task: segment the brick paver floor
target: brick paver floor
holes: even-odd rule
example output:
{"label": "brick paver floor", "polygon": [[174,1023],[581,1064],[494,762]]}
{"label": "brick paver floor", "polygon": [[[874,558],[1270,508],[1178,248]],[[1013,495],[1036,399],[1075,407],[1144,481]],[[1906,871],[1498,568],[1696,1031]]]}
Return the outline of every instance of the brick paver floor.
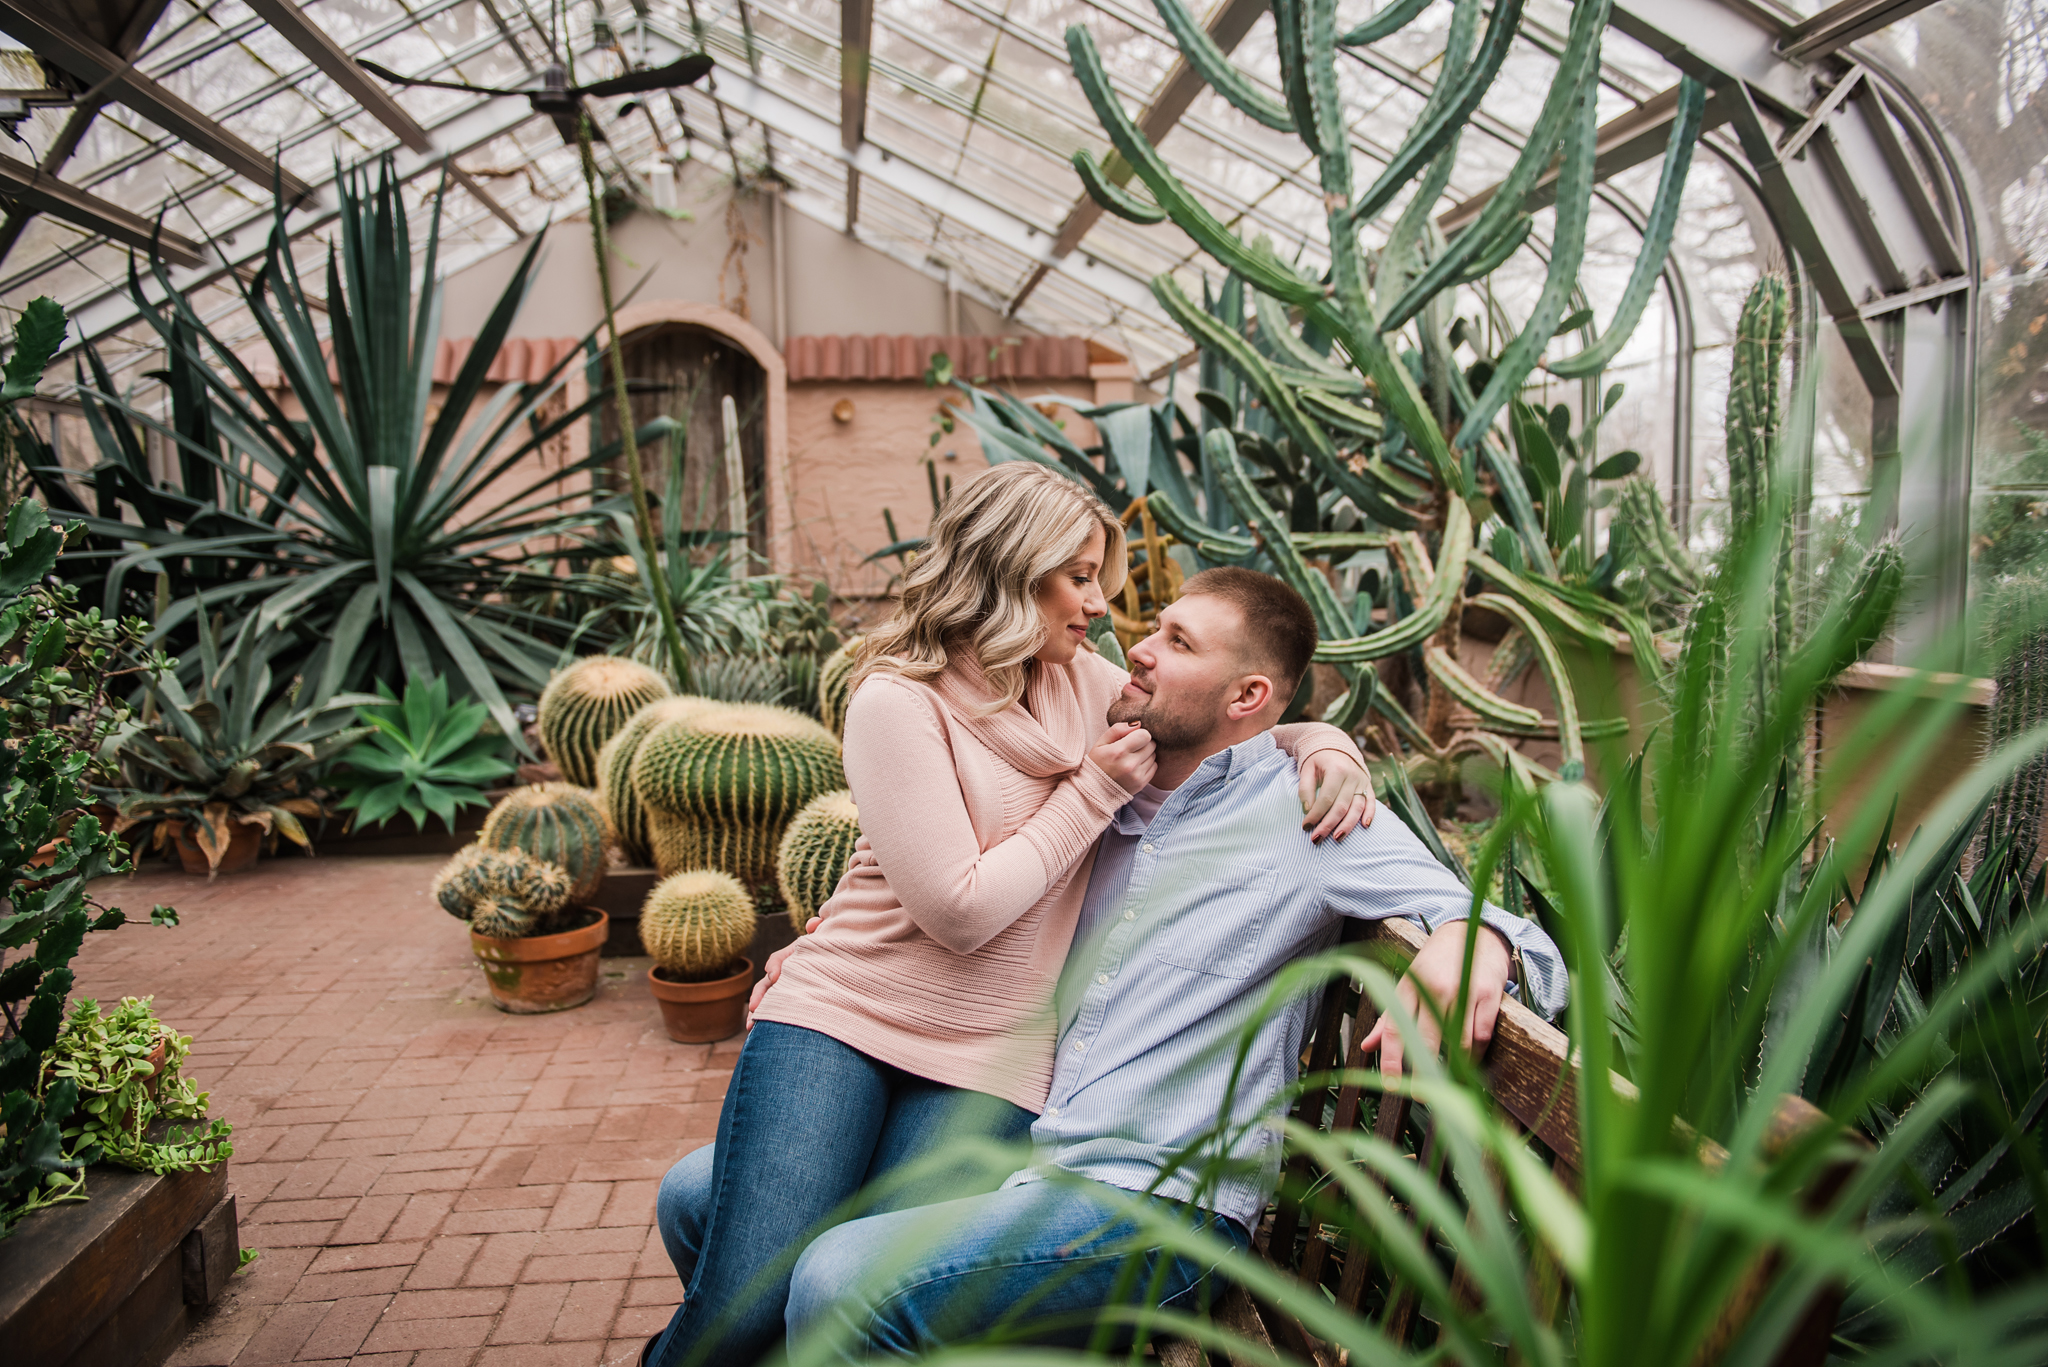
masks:
{"label": "brick paver floor", "polygon": [[[708,1047],[669,1041],[645,986],[646,959],[607,959],[600,997],[570,1013],[520,1018],[493,1009],[461,929],[427,895],[438,858],[282,857],[212,883],[153,868],[133,880],[107,880],[95,892],[141,922],[89,937],[77,963],[79,996],[154,995],[160,1017],[195,1041],[187,1070],[236,1129],[228,1188],[237,1196],[242,1244],[262,1251],[170,1361],[178,1367],[353,1361],[395,1367],[629,1364],[679,1300],[678,1284],[651,1223],[657,1179],[676,1158],[710,1139],[739,1039]],[[179,907],[181,928],[150,927],[146,910],[157,901]]]}

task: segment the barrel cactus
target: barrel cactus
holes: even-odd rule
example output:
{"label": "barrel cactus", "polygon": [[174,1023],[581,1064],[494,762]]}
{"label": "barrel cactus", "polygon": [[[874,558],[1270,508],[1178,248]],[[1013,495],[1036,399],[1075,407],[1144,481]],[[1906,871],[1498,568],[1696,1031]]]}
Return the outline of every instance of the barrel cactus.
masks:
{"label": "barrel cactus", "polygon": [[811,917],[832,894],[845,871],[860,833],[857,809],[849,791],[843,789],[821,795],[806,805],[795,817],[781,843],[777,860],[777,879],[793,925],[800,934]]}
{"label": "barrel cactus", "polygon": [[478,843],[494,849],[515,849],[566,869],[571,880],[570,899],[579,902],[587,900],[599,888],[606,865],[607,824],[594,792],[571,784],[558,782],[532,785],[513,791],[494,808],[482,827]]}
{"label": "barrel cactus", "polygon": [[726,704],[696,694],[665,697],[640,709],[605,743],[598,760],[597,793],[611,830],[630,863],[644,867],[654,863],[645,813],[631,785],[631,763],[645,737],[655,727],[666,722],[689,723],[692,719],[720,709]]}
{"label": "barrel cactus", "polygon": [[843,736],[846,714],[851,694],[851,687],[863,640],[859,635],[850,638],[825,659],[818,671],[818,711],[823,724],[836,736]]}
{"label": "barrel cactus", "polygon": [[555,675],[542,693],[538,705],[538,724],[544,749],[568,782],[588,788],[597,782],[597,764],[601,748],[638,710],[670,693],[666,680],[654,670],[633,660],[612,656],[583,657]]}
{"label": "barrel cactus", "polygon": [[736,705],[682,723],[668,722],[651,729],[632,760],[632,789],[647,810],[649,836],[656,868],[665,874],[687,868],[719,868],[757,888],[773,881],[777,848],[790,821],[810,799],[846,785],[838,743],[820,724],[784,707]]}
{"label": "barrel cactus", "polygon": [[713,870],[695,869],[672,874],[655,886],[644,903],[639,924],[642,944],[669,980],[706,981],[731,976],[756,931],[755,903],[745,887],[731,875]]}
{"label": "barrel cactus", "polygon": [[570,900],[573,880],[564,868],[516,849],[495,849],[477,843],[464,847],[441,869],[431,889],[438,904],[452,915],[469,922],[473,932],[492,938],[513,939],[549,931]]}

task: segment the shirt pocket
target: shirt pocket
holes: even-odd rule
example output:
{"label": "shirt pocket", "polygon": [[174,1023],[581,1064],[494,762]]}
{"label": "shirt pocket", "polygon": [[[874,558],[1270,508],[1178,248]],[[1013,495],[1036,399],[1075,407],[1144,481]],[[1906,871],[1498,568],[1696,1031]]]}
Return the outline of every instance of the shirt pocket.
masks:
{"label": "shirt pocket", "polygon": [[1257,966],[1277,870],[1244,862],[1166,861],[1152,899],[1156,905],[1163,903],[1167,914],[1153,927],[1154,957],[1160,963],[1222,978],[1243,979],[1250,977]]}

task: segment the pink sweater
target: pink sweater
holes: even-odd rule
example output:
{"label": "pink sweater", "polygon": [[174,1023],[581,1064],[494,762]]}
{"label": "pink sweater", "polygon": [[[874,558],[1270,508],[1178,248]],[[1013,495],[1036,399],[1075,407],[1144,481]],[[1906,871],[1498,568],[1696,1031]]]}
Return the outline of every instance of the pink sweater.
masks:
{"label": "pink sweater", "polygon": [[[755,1017],[818,1030],[883,1062],[941,1083],[990,1093],[1036,1112],[1049,1094],[1056,1029],[1051,1003],[1083,899],[1099,834],[1130,795],[1086,756],[1127,676],[1101,657],[1083,651],[1069,666],[1035,666],[1023,706],[980,717],[966,703],[994,696],[954,672],[936,688],[889,674],[870,675],[851,700],[845,730],[845,769],[873,861],[844,875],[817,931],[801,940]],[[1319,723],[1277,729],[1275,738],[1299,759],[1326,748],[1358,753],[1341,731]],[[1029,755],[1023,768],[1001,755]]]}

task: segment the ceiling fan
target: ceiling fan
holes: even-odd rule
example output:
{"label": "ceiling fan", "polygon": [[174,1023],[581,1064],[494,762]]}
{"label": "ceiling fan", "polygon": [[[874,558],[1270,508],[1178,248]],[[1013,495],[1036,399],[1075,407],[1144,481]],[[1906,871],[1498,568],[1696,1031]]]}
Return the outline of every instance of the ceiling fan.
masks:
{"label": "ceiling fan", "polygon": [[[358,59],[358,65],[371,74],[393,84],[434,88],[497,96],[519,95],[528,98],[534,110],[551,118],[567,146],[575,146],[577,141],[576,119],[584,96],[600,98],[682,87],[697,82],[715,65],[708,54],[695,52],[663,67],[640,71],[579,86],[568,85],[564,66],[552,62],[542,70],[542,87],[519,89],[486,88],[463,83],[402,76],[374,63]],[[592,136],[596,141],[606,141],[593,119]]]}

